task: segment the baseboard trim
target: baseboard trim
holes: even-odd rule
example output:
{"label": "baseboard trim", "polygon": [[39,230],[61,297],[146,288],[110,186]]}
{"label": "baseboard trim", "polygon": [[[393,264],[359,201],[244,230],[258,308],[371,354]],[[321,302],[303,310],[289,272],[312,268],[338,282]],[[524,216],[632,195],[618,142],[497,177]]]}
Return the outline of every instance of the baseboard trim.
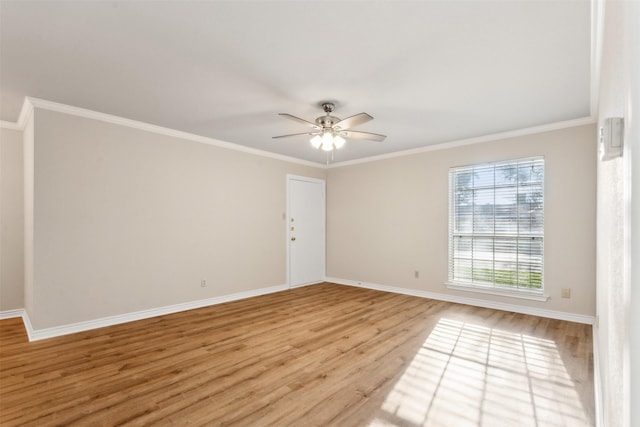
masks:
{"label": "baseboard trim", "polygon": [[5,319],[20,317],[22,317],[26,310],[22,309],[12,309],[14,310],[10,310],[0,311],[0,320]]}
{"label": "baseboard trim", "polygon": [[25,309],[16,309],[10,310],[0,311],[0,320],[14,318],[21,318],[27,334],[29,341],[33,341],[32,339],[33,329],[29,318],[27,313]]}
{"label": "baseboard trim", "polygon": [[480,299],[456,296],[440,293],[416,290],[391,286],[363,282],[337,278],[327,277],[325,281],[333,283],[370,289],[407,295],[444,301],[469,305],[538,316],[542,317],[593,325],[595,322],[595,317],[591,316],[541,309],[537,308],[490,301]]}
{"label": "baseboard trim", "polygon": [[30,341],[36,341],[100,328],[160,316],[195,309],[224,303],[248,298],[287,290],[288,285],[278,285],[244,292],[199,300],[167,306],[112,316],[81,322],[53,327],[42,329],[33,329],[27,314],[23,311],[23,319],[28,336]]}
{"label": "baseboard trim", "polygon": [[[24,309],[0,311],[0,319],[22,317],[29,340],[34,341],[56,337],[119,324],[175,313],[282,291],[289,289],[289,285],[279,285],[260,289],[194,301],[107,317],[92,320],[42,329],[34,329],[27,313]],[[343,279],[328,277],[324,281],[339,284],[438,300],[495,309],[533,315],[550,318],[594,325],[595,317],[541,309],[444,294]],[[594,329],[594,379],[598,380],[597,334]],[[596,406],[598,406],[598,400],[601,396],[596,397]],[[309,286],[317,283],[311,283],[300,286]],[[594,383],[596,392],[598,392],[598,386]]]}
{"label": "baseboard trim", "polygon": [[22,319],[25,329],[26,330],[29,342],[35,341],[34,334],[34,330],[31,323],[30,319],[26,310],[24,310],[22,315]]}
{"label": "baseboard trim", "polygon": [[292,289],[309,286],[318,284],[323,283],[326,281],[324,280],[320,280],[322,281],[312,282],[296,285],[291,285],[290,288]]}

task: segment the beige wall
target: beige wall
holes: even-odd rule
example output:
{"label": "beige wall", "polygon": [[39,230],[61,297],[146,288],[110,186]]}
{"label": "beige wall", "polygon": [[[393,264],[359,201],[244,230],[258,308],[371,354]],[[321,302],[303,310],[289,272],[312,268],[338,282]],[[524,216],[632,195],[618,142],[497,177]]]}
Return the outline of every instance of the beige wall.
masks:
{"label": "beige wall", "polygon": [[33,224],[34,206],[34,125],[33,114],[28,119],[23,132],[23,152],[24,160],[23,167],[24,171],[23,188],[24,193],[23,197],[24,215],[24,309],[29,316],[34,313],[33,294],[33,270],[34,248]]}
{"label": "beige wall", "polygon": [[[578,127],[490,142],[433,151],[401,157],[329,169],[327,180],[328,213],[327,276],[336,278],[519,305],[583,315],[595,315],[595,254],[596,136],[595,125]],[[539,155],[545,158],[545,247],[544,270],[545,292],[551,297],[546,303],[446,289],[444,284],[447,280],[448,225],[448,171],[449,167]],[[561,299],[561,288],[572,287],[572,299]],[[414,278],[414,270],[419,270],[419,279]]]}
{"label": "beige wall", "polygon": [[606,426],[640,426],[640,317],[637,310],[640,305],[640,123],[637,116],[640,109],[640,2],[629,2],[607,1],[605,5],[605,19],[598,113],[600,124],[608,117],[625,117],[625,152],[622,158],[598,162],[597,239],[597,311],[600,325],[595,330],[597,334],[602,401],[603,405],[602,417]]}
{"label": "beige wall", "polygon": [[8,129],[0,128],[0,311],[24,308],[23,290],[24,286],[24,264],[23,249],[24,227],[23,192],[23,155],[22,132]]}
{"label": "beige wall", "polygon": [[[285,194],[287,173],[320,178],[325,178],[325,170],[221,148],[98,121],[39,109],[35,109],[33,246],[33,308],[29,313],[34,328],[39,329],[268,287],[286,284]],[[203,289],[199,283],[205,277],[209,286]]]}

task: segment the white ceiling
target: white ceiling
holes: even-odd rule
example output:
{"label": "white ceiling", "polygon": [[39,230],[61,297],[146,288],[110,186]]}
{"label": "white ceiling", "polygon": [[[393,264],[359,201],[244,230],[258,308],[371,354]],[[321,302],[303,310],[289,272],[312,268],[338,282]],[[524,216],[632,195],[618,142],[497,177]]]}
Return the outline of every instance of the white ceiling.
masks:
{"label": "white ceiling", "polygon": [[590,91],[590,1],[282,1],[136,2],[100,1],[50,2],[0,1],[0,120],[16,122],[25,96],[41,98],[316,162],[325,162],[325,154],[312,148],[305,137],[275,140],[271,136],[306,131],[305,127],[276,115],[283,111],[312,121],[322,113],[318,103],[327,100],[337,101],[335,115],[342,118],[365,111],[376,119],[356,129],[389,135],[385,142],[350,141],[334,155],[337,162],[589,116]]}

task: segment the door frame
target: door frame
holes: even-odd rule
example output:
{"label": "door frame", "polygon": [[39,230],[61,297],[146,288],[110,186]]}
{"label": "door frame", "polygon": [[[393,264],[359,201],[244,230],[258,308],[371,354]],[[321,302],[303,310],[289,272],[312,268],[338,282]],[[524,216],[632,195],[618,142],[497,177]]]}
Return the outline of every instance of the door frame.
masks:
{"label": "door frame", "polygon": [[287,288],[291,289],[295,287],[310,285],[315,283],[292,286],[291,279],[291,240],[290,220],[292,212],[291,211],[291,181],[301,181],[318,184],[322,185],[322,189],[324,193],[323,203],[324,201],[324,224],[322,238],[324,245],[323,261],[324,273],[322,281],[326,281],[326,180],[315,178],[291,174],[286,174],[286,218],[285,222],[286,250],[286,278]]}

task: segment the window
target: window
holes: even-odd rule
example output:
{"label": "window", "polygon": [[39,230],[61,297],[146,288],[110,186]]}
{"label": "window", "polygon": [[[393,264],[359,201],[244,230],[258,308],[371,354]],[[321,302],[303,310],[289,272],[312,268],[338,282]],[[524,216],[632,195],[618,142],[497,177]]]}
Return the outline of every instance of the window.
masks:
{"label": "window", "polygon": [[451,168],[449,174],[449,284],[493,290],[517,291],[521,293],[542,293],[543,289],[544,158],[529,158],[497,163]]}

